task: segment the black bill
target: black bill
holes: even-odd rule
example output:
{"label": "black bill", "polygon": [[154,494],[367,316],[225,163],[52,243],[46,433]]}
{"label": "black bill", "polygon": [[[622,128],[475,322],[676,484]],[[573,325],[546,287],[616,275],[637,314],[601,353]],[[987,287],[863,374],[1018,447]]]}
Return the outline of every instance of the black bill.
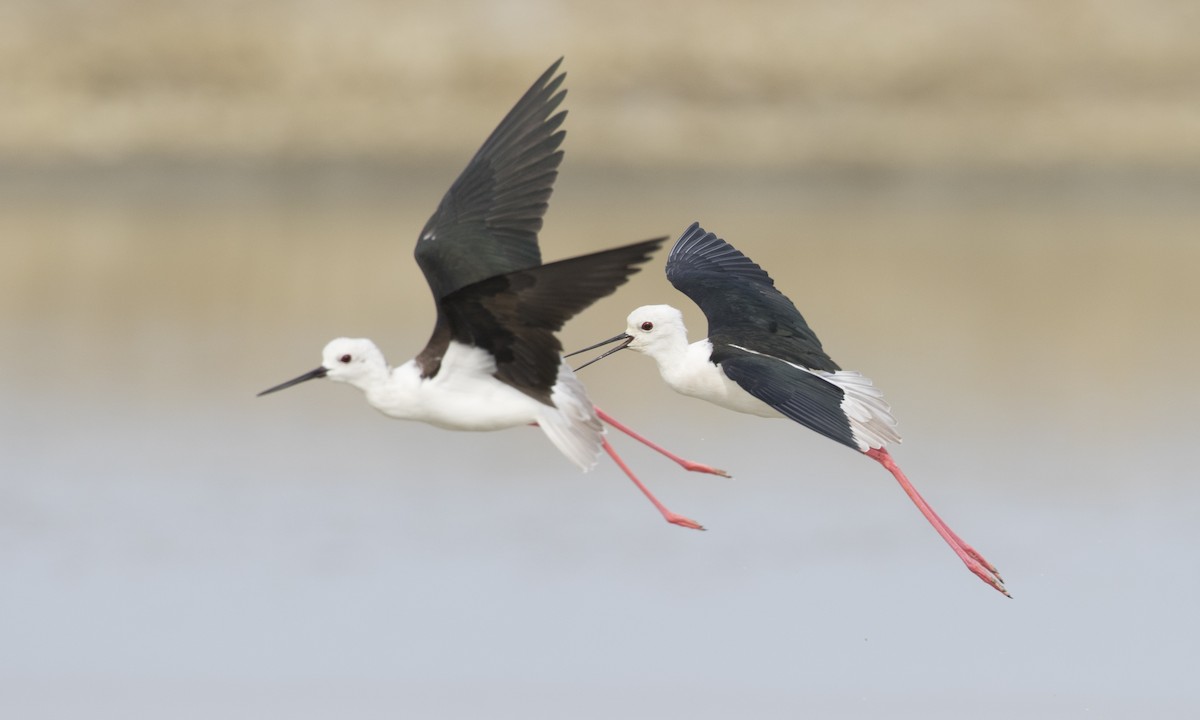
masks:
{"label": "black bill", "polygon": [[283,383],[263,391],[257,394],[258,397],[279,391],[313,379],[324,378],[328,372],[326,368],[322,366]]}
{"label": "black bill", "polygon": [[634,337],[626,333],[622,333],[606,340],[565,355],[565,357],[569,357],[610,344],[614,342],[621,341],[619,345],[601,354],[576,368],[576,372],[606,357],[624,349],[633,341]]}

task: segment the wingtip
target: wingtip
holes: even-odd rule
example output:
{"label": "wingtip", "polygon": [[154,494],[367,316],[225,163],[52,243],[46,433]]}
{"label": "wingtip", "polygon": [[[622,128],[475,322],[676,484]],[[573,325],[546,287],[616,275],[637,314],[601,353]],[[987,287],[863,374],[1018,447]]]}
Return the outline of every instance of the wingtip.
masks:
{"label": "wingtip", "polygon": [[642,243],[648,246],[652,246],[656,248],[661,248],[663,244],[665,244],[668,239],[669,241],[669,236],[661,236],[653,238],[642,241]]}
{"label": "wingtip", "polygon": [[648,262],[657,251],[661,250],[663,246],[669,238],[669,236],[663,236],[643,241],[639,243],[635,243],[632,247],[638,247],[643,249],[643,258],[640,263]]}
{"label": "wingtip", "polygon": [[661,249],[664,244],[669,238],[669,236],[661,236],[617,247],[601,252],[624,253],[629,253],[641,256],[632,258],[630,262],[637,264],[641,264],[649,261],[652,257],[654,253]]}
{"label": "wingtip", "polygon": [[[543,73],[534,86],[538,88],[550,88],[552,92],[556,91],[564,82],[567,75],[566,71],[560,69],[564,61],[564,56],[559,56]],[[561,93],[565,95],[565,89]]]}
{"label": "wingtip", "polygon": [[683,232],[676,241],[672,249],[672,254],[684,251],[694,246],[704,243],[718,242],[723,244],[725,242],[715,234],[707,230],[697,221],[693,221]]}
{"label": "wingtip", "polygon": [[774,288],[774,281],[764,269],[719,235],[704,228],[695,220],[681,235],[672,247],[667,259],[666,270],[668,280],[685,294],[692,295],[680,285],[686,282],[690,272],[716,272],[737,274],[758,284]]}

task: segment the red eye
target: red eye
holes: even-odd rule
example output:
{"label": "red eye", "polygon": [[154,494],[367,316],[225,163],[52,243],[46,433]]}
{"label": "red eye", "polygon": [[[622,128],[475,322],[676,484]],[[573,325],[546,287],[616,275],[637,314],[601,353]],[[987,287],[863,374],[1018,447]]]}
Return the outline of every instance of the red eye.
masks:
{"label": "red eye", "polygon": [[652,330],[654,326],[652,322],[647,321],[642,323],[640,327],[644,331],[648,331]]}
{"label": "red eye", "polygon": [[353,357],[349,354],[343,354],[339,359],[340,363],[346,364],[350,363]]}

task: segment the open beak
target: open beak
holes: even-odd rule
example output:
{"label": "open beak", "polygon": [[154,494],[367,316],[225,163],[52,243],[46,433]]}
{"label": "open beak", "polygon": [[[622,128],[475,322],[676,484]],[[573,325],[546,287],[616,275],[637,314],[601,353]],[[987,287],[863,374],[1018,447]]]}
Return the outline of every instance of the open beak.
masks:
{"label": "open beak", "polygon": [[258,397],[276,392],[313,379],[324,378],[328,372],[326,368],[322,366],[301,375],[295,378],[261,392],[256,395]]}
{"label": "open beak", "polygon": [[611,338],[568,354],[564,357],[569,357],[604,346],[614,342],[621,341],[616,347],[612,348],[587,362],[575,369],[576,372],[606,357],[626,348],[635,338],[627,333],[622,333]]}

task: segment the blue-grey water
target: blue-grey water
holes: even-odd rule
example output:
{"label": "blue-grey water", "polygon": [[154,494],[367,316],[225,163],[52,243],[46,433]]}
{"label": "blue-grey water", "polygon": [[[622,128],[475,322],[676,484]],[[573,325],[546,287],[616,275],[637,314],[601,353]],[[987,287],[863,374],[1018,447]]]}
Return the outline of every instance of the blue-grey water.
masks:
{"label": "blue-grey water", "polygon": [[[1197,433],[1200,182],[1194,175],[1084,174],[633,173],[565,167],[542,239],[547,259],[680,231],[697,218],[763,264],[805,313],[837,361],[872,376],[891,400],[906,439],[894,456],[944,519],[1001,568],[1015,599],[1002,598],[968,573],[879,466],[793,425],[729,413],[670,393],[645,358],[623,353],[583,373],[598,404],[681,453],[734,471],[734,480],[685,473],[621,436],[613,441],[668,506],[707,525],[706,534],[668,526],[609,462],[582,476],[534,429],[464,435],[382,418],[348,387],[316,382],[262,399],[254,393],[317,365],[322,344],[336,335],[373,336],[396,363],[421,349],[432,323],[432,300],[411,256],[412,240],[457,168],[159,166],[145,165],[6,169],[0,188],[0,709],[10,718],[397,718],[1078,718],[1189,717],[1198,711]],[[564,344],[577,348],[621,331],[627,310],[649,301],[680,304],[698,338],[703,317],[662,278],[661,260],[566,328]]]}

